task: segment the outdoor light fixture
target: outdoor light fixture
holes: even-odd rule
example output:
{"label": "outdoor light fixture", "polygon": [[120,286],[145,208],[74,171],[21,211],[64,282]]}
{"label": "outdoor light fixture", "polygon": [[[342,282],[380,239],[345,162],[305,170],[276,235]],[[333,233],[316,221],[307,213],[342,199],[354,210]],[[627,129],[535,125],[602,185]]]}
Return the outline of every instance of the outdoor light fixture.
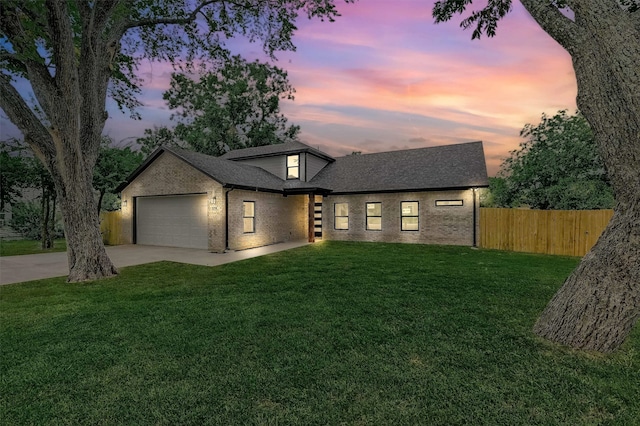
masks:
{"label": "outdoor light fixture", "polygon": [[127,201],[126,199],[122,201],[122,206],[125,207],[127,206]]}

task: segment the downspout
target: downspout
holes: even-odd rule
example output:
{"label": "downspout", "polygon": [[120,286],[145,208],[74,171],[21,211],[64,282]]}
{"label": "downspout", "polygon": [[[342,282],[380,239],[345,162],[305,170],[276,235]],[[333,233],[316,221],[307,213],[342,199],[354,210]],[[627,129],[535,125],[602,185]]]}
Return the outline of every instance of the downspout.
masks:
{"label": "downspout", "polygon": [[232,186],[229,190],[225,191],[225,251],[229,251],[229,222],[228,218],[229,210],[229,198],[228,194],[235,189]]}
{"label": "downspout", "polygon": [[471,188],[473,197],[473,247],[477,247],[477,212],[476,191],[477,193],[476,188]]}

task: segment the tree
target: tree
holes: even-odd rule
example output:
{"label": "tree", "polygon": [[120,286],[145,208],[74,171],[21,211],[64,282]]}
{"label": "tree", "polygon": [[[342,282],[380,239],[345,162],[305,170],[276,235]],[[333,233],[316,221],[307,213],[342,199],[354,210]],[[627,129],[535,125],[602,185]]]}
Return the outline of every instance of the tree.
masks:
{"label": "tree", "polygon": [[[615,196],[614,216],[598,241],[573,272],[547,306],[534,326],[534,332],[547,339],[577,348],[606,352],[615,350],[623,343],[640,316],[640,199],[640,73],[640,1],[634,0],[519,0],[534,20],[571,55],[578,86],[577,105],[593,130],[600,155],[608,173]],[[512,0],[491,0],[481,10],[473,12],[460,23],[463,28],[474,28],[472,38],[495,35],[498,21],[511,10]],[[442,0],[437,2],[432,12],[437,22],[449,20],[456,14],[462,14],[473,0]]]}
{"label": "tree", "polygon": [[21,190],[24,185],[24,178],[26,167],[23,157],[15,154],[15,141],[3,141],[0,147],[0,212],[4,212],[7,204],[13,203],[22,196]]}
{"label": "tree", "polygon": [[501,177],[489,177],[489,187],[480,192],[480,206],[492,208],[499,207],[511,207],[510,202],[510,196],[505,178]]}
{"label": "tree", "polygon": [[151,129],[144,129],[144,137],[136,139],[136,142],[140,147],[141,152],[145,155],[149,155],[157,148],[161,146],[187,148],[182,141],[178,139],[173,130],[165,126],[161,126],[159,127],[155,126]]}
{"label": "tree", "polygon": [[[41,239],[41,249],[48,249],[53,247],[53,240],[55,235],[56,196],[53,182],[49,173],[44,167],[40,161],[36,159],[30,149],[21,140],[12,139],[4,142],[0,152],[1,165],[0,179],[3,202],[0,210],[4,210],[4,202],[13,204],[17,197],[22,197],[22,190],[28,188],[38,189],[40,193],[40,207],[36,206],[34,202],[16,203],[11,226],[28,237]],[[31,229],[37,225],[38,229]]]}
{"label": "tree", "polygon": [[130,147],[126,147],[122,148],[111,146],[113,142],[111,138],[107,137],[103,137],[103,141],[94,171],[93,186],[99,193],[97,205],[99,214],[105,194],[113,192],[141,163],[143,159],[143,153],[132,151]]}
{"label": "tree", "polygon": [[592,209],[613,208],[614,202],[613,194],[604,165],[598,151],[592,131],[587,122],[581,114],[569,115],[566,110],[557,112],[552,118],[543,113],[541,121],[538,125],[527,124],[519,134],[525,138],[518,150],[512,151],[510,157],[503,162],[499,175],[502,179],[502,187],[495,182],[492,190],[496,191],[496,202],[504,207],[518,207],[524,204],[537,209]]}
{"label": "tree", "polygon": [[55,233],[57,195],[55,190],[55,186],[50,173],[37,158],[36,159],[28,147],[23,148],[28,151],[25,161],[27,165],[27,169],[25,179],[25,186],[39,189],[40,193],[40,233],[41,247],[43,250],[53,248],[53,244]]}
{"label": "tree", "polygon": [[162,143],[181,146],[209,155],[218,156],[235,149],[279,143],[295,139],[301,129],[297,126],[288,126],[286,117],[280,113],[280,99],[294,100],[294,90],[288,81],[287,72],[274,66],[256,61],[248,62],[239,56],[233,56],[218,69],[202,72],[197,82],[184,74],[173,73],[169,90],[164,93],[163,98],[168,102],[169,108],[176,111],[171,117],[178,122],[173,132],[167,128],[145,131],[147,137],[139,140],[148,151],[152,144]]}
{"label": "tree", "polygon": [[[101,238],[92,185],[94,167],[99,155],[101,136],[107,116],[105,105],[107,96],[111,96],[124,109],[135,111],[140,81],[134,72],[140,59],[168,61],[189,70],[194,64],[227,58],[225,39],[238,35],[246,36],[250,41],[263,40],[263,49],[270,55],[279,50],[293,50],[292,37],[299,14],[332,21],[338,14],[333,0],[288,0],[227,2],[222,0],[167,0],[159,3],[154,0],[3,0],[0,4],[0,67],[0,107],[23,134],[25,140],[52,175],[64,220],[70,271],[68,281],[80,281],[114,275],[117,271],[107,255]],[[28,81],[33,92],[33,98],[18,91],[14,84],[21,79]]]}

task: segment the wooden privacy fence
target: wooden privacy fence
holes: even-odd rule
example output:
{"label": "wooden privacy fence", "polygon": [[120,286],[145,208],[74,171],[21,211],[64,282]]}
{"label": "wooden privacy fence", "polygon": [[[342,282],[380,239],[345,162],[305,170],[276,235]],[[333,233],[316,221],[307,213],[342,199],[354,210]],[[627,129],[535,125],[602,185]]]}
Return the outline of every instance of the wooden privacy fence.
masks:
{"label": "wooden privacy fence", "polygon": [[613,215],[613,210],[534,210],[495,208],[480,208],[480,246],[484,248],[559,255],[584,256],[596,242],[599,237]]}
{"label": "wooden privacy fence", "polygon": [[122,244],[122,217],[121,212],[119,209],[118,211],[100,212],[100,228],[104,245],[117,245]]}

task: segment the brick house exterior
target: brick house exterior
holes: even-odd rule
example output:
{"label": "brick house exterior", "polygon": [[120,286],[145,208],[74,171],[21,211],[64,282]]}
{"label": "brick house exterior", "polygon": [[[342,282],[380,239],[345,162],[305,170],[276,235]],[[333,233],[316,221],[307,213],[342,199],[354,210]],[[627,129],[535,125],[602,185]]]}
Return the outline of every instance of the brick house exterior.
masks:
{"label": "brick house exterior", "polygon": [[159,148],[137,169],[119,189],[122,195],[123,242],[201,248],[214,252],[246,249],[281,242],[307,239],[312,242],[318,237],[330,240],[375,241],[434,244],[475,245],[478,232],[478,188],[489,186],[481,142],[335,158],[299,142],[235,150],[218,158],[175,148]]}

